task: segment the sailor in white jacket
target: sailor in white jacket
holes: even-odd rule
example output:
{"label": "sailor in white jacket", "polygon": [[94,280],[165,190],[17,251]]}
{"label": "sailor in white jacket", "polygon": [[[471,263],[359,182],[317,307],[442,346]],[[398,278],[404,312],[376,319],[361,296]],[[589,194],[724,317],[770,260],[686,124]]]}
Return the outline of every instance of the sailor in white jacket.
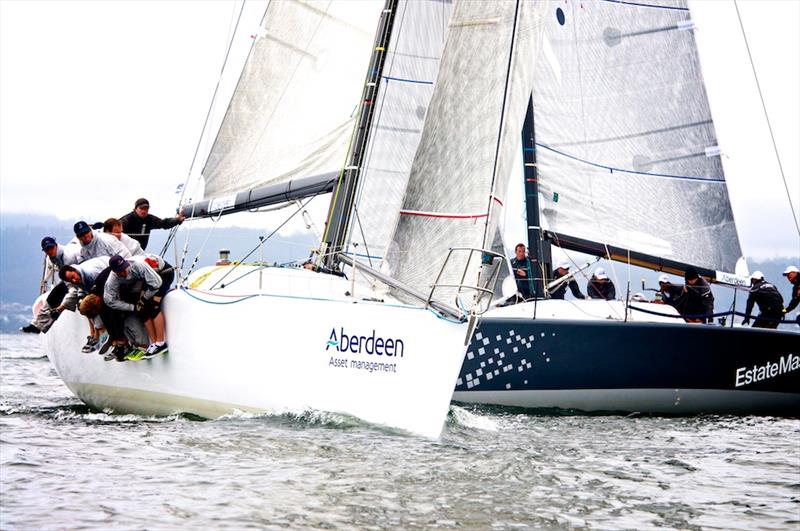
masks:
{"label": "sailor in white jacket", "polygon": [[122,243],[112,236],[98,231],[94,232],[85,221],[79,221],[74,226],[74,232],[81,245],[81,250],[79,254],[79,263],[99,256],[111,256],[118,254],[124,258],[130,257],[131,253]]}
{"label": "sailor in white jacket", "polygon": [[122,225],[121,221],[115,218],[108,218],[103,224],[103,233],[111,235],[121,242],[130,252],[131,256],[137,256],[145,254],[140,243],[135,239],[122,232]]}
{"label": "sailor in white jacket", "polygon": [[[116,348],[104,359],[123,361],[135,352],[128,344],[122,327],[127,312],[136,312],[143,321],[149,335],[151,342],[143,357],[151,357],[166,350],[167,346],[164,337],[164,319],[160,309],[161,298],[169,287],[163,285],[162,278],[146,261],[129,261],[119,255],[114,255],[109,262],[112,272],[106,281],[103,300],[108,312],[102,317]],[[141,294],[136,302],[131,302],[135,296],[131,289],[136,282],[142,282]]]}

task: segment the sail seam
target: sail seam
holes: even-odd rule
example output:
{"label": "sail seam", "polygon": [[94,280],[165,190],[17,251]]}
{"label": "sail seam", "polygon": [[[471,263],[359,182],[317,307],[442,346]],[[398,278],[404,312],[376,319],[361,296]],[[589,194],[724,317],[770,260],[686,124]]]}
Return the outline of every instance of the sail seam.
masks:
{"label": "sail seam", "polygon": [[724,178],[713,178],[655,173],[645,172],[608,166],[583,159],[555,149],[549,146],[537,142],[536,146],[540,147],[552,152],[579,162],[599,168],[609,170],[611,173],[616,172],[658,177],[685,180],[719,183],[724,184],[725,182]]}
{"label": "sail seam", "polygon": [[639,7],[679,11],[689,11],[689,8],[672,6],[665,6],[633,2],[622,0],[601,0],[608,3],[609,3]]}

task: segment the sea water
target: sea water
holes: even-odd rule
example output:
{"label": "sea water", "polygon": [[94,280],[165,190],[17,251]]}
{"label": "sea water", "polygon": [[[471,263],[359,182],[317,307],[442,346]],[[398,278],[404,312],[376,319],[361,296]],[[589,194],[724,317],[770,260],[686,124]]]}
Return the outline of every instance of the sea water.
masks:
{"label": "sea water", "polygon": [[209,528],[452,529],[589,528],[602,529],[800,529],[800,423],[797,419],[709,416],[684,418],[574,415],[452,405],[442,438],[435,441],[386,430],[343,416],[311,411],[297,416],[235,416],[209,421],[179,415],[159,418],[109,414],[89,410],[69,393],[46,358],[39,337],[0,335],[0,529],[148,529]]}

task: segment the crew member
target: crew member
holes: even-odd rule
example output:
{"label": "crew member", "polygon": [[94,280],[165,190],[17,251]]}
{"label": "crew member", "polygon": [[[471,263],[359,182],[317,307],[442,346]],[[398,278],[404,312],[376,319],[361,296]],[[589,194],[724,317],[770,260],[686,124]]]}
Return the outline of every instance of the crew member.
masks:
{"label": "crew member", "polygon": [[[787,314],[792,311],[800,305],[800,269],[793,265],[787,267],[783,273],[783,276],[786,276],[788,281],[792,284],[792,297],[788,305],[783,312]],[[798,325],[800,325],[800,312],[799,312],[796,320]]]}
{"label": "crew member", "polygon": [[533,297],[533,273],[530,258],[527,256],[525,244],[520,243],[515,246],[515,256],[511,261],[511,265],[516,283],[517,291],[517,302],[521,302],[529,299]]}
{"label": "crew member", "polygon": [[673,284],[667,275],[661,275],[658,280],[659,284],[659,292],[661,295],[661,302],[669,305],[677,309],[680,308],[684,285],[680,284]]}
{"label": "crew member", "polygon": [[596,299],[613,300],[616,298],[615,287],[614,283],[610,279],[603,268],[598,267],[595,270],[587,285],[587,294],[590,299]]}
{"label": "crew member", "polygon": [[[118,255],[114,255],[109,262],[112,272],[106,283],[103,299],[104,305],[109,310],[108,315],[111,322],[106,322],[106,316],[102,316],[115,346],[113,351],[105,358],[123,361],[132,351],[122,330],[124,319],[133,312],[137,313],[143,320],[151,341],[143,357],[152,357],[168,348],[164,339],[164,321],[160,309],[160,301],[168,286],[162,290],[163,279],[147,262],[129,261]],[[137,281],[142,282],[142,293],[133,303],[134,293],[126,292],[126,288],[130,288]]]}
{"label": "crew member", "polygon": [[679,310],[685,321],[691,323],[704,323],[713,321],[714,301],[714,297],[710,286],[706,280],[700,276],[696,268],[689,266],[685,271],[684,275],[686,283],[683,289],[683,294],[681,298],[682,306]]}
{"label": "crew member", "polygon": [[[90,259],[80,264],[64,266],[59,272],[59,276],[69,287],[68,292],[59,308],[59,312],[67,309],[74,312],[78,307],[80,300],[84,298],[94,285],[97,278],[109,265],[109,257],[102,256]],[[101,331],[101,327],[95,327],[95,321],[89,318],[90,334],[87,338],[87,342],[82,349],[82,352],[87,353],[91,352],[97,348]]]}
{"label": "crew member", "polygon": [[[550,293],[550,298],[564,300],[567,288],[568,286],[573,296],[578,299],[585,299],[585,295],[581,292],[577,282],[574,278],[570,278],[570,279],[561,283],[554,289]],[[569,274],[570,263],[566,261],[562,261],[558,266],[553,273],[553,280],[557,280]]]}
{"label": "crew member", "polygon": [[131,253],[121,242],[109,234],[101,232],[94,232],[88,224],[84,221],[78,221],[73,228],[76,236],[81,245],[81,248],[78,259],[79,263],[95,257],[104,256],[108,257],[118,254],[125,258],[131,257]]}
{"label": "crew member", "polygon": [[745,313],[745,317],[742,323],[744,325],[749,323],[754,304],[758,305],[760,313],[753,323],[752,327],[757,328],[768,328],[773,329],[777,327],[783,315],[783,299],[777,288],[773,284],[766,282],[762,272],[756,271],[751,275],[750,280],[751,285],[750,294],[747,301]]}
{"label": "crew member", "polygon": [[[41,308],[32,322],[19,329],[23,332],[37,334],[41,332],[46,333],[60,314],[60,306],[68,291],[68,286],[62,282],[58,282],[51,290]],[[77,263],[78,257],[78,249],[70,244],[67,249],[57,243],[54,237],[47,236],[41,240],[41,248],[48,259],[48,271],[45,275],[50,275],[49,271],[53,270],[57,273],[63,266]]]}
{"label": "crew member", "polygon": [[122,231],[136,240],[140,243],[143,250],[146,249],[149,239],[149,234],[152,229],[168,229],[180,224],[184,221],[185,217],[181,210],[176,217],[162,219],[150,214],[149,211],[150,206],[148,200],[144,198],[140,198],[136,200],[133,211],[121,217]]}
{"label": "crew member", "polygon": [[144,252],[139,242],[122,231],[122,225],[121,221],[115,218],[108,218],[103,224],[103,233],[109,234],[121,242],[129,251],[132,256],[142,255]]}

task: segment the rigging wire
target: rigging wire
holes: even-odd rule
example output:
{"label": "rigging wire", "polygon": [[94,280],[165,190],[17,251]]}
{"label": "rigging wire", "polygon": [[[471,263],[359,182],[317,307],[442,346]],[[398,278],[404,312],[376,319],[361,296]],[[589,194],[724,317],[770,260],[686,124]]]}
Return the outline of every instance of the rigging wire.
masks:
{"label": "rigging wire", "polygon": [[[188,184],[191,177],[208,124],[216,102],[216,98],[230,53],[247,0],[243,0],[235,25],[228,40],[228,44],[218,78],[207,112],[196,146],[187,175],[182,187],[180,197],[178,203],[179,209],[183,202]],[[163,257],[167,250],[174,239],[178,229],[178,226],[171,229],[160,255]],[[255,43],[255,39],[251,45],[251,50]]]}
{"label": "rigging wire", "polygon": [[785,189],[798,236],[800,236],[800,226],[792,199],[781,161],[771,124],[767,111],[764,98],[756,71],[753,59],[743,24],[739,9],[737,0],[733,0],[739,22],[751,67],[756,84],[759,96],[777,161]]}

